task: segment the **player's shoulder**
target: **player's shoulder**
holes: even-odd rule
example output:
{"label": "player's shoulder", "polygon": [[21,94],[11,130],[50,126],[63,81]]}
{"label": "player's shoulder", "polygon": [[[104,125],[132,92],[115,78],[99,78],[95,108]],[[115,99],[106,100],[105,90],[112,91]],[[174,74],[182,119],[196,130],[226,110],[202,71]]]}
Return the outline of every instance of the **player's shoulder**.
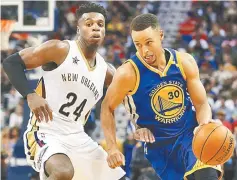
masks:
{"label": "player's shoulder", "polygon": [[184,72],[186,76],[186,77],[191,76],[195,76],[198,72],[198,67],[196,61],[192,55],[190,54],[189,53],[176,51],[176,52],[184,70]]}
{"label": "player's shoulder", "polygon": [[49,40],[47,41],[37,48],[38,51],[40,51],[40,53],[51,58],[51,61],[53,61],[57,64],[60,65],[65,59],[68,54],[69,50],[70,50],[70,46],[68,42],[67,41],[63,41],[54,39],[53,40]]}
{"label": "player's shoulder", "polygon": [[53,40],[49,40],[44,43],[48,48],[62,50],[68,50],[70,47],[69,42],[65,40],[64,41],[55,39],[51,39]]}
{"label": "player's shoulder", "polygon": [[127,61],[119,67],[116,72],[116,74],[120,74],[118,75],[125,80],[128,80],[132,78],[136,77],[136,73],[134,67],[130,61]]}
{"label": "player's shoulder", "polygon": [[128,82],[133,83],[131,82],[136,81],[136,75],[135,71],[132,66],[131,63],[127,62],[123,64],[119,67],[118,68],[115,73],[113,80],[120,83],[124,85],[124,84]]}
{"label": "player's shoulder", "polygon": [[196,66],[196,62],[194,58],[191,54],[185,52],[181,52],[176,50],[176,54],[177,54],[179,59],[183,66],[189,66],[193,67],[191,66]]}
{"label": "player's shoulder", "polygon": [[192,61],[196,62],[195,61],[194,57],[190,54],[186,52],[179,51],[175,50],[176,53],[182,62],[194,62]]}
{"label": "player's shoulder", "polygon": [[117,84],[120,88],[119,90],[122,91],[126,91],[127,93],[133,91],[135,87],[137,80],[136,72],[135,71],[131,63],[129,61],[123,64],[117,69],[113,79],[113,83]]}

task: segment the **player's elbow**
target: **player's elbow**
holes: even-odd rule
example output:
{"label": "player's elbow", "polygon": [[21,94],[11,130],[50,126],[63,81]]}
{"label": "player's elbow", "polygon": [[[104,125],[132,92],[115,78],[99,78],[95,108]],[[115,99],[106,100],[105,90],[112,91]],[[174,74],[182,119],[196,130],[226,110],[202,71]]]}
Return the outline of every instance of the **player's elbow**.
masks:
{"label": "player's elbow", "polygon": [[10,55],[8,58],[4,59],[2,65],[4,70],[5,70],[12,67],[13,65],[13,60]]}
{"label": "player's elbow", "polygon": [[25,66],[18,53],[16,53],[10,56],[5,59],[4,60],[2,64],[3,68],[4,69],[6,73],[11,72],[13,72],[13,67],[22,67],[23,71],[25,68]]}

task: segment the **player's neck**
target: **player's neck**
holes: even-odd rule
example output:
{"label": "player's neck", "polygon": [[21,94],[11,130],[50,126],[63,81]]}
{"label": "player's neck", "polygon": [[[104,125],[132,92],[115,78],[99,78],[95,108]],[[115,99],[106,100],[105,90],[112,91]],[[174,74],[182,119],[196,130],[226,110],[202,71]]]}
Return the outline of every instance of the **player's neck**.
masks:
{"label": "player's neck", "polygon": [[164,48],[162,52],[164,53],[162,53],[158,56],[157,57],[159,58],[157,58],[155,66],[156,66],[155,69],[156,67],[159,71],[163,72],[167,64],[166,61],[165,53]]}
{"label": "player's neck", "polygon": [[86,60],[90,61],[94,61],[96,56],[96,54],[98,47],[90,47],[84,42],[82,41],[84,40],[79,39],[77,40],[76,40],[82,51],[86,59]]}

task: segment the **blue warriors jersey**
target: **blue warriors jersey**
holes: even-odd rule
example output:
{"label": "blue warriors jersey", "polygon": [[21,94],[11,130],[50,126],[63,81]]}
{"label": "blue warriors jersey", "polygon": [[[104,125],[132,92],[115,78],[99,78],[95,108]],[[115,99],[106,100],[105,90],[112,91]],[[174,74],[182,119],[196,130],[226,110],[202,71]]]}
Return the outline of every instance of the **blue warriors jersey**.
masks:
{"label": "blue warriors jersey", "polygon": [[144,152],[145,156],[149,161],[161,180],[182,180],[189,175],[198,170],[209,167],[215,168],[221,172],[220,166],[213,167],[202,163],[197,159],[193,153],[192,148],[193,130],[198,125],[192,103],[187,90],[187,86],[185,74],[183,70],[180,57],[180,53],[172,49],[165,49],[166,53],[170,54],[169,61],[167,58],[167,65],[163,72],[160,71],[148,65],[137,52],[129,61],[133,65],[136,72],[137,79],[135,88],[124,100],[125,107],[129,110],[132,115],[132,121],[141,127],[150,129],[156,140],[154,143],[144,143]]}
{"label": "blue warriors jersey", "polygon": [[133,117],[133,121],[139,126],[142,127],[149,128],[155,136],[157,138],[165,139],[175,137],[185,131],[185,129],[191,128],[197,125],[197,122],[195,118],[195,114],[192,108],[192,104],[191,100],[187,91],[186,78],[180,60],[179,52],[172,49],[165,49],[166,52],[170,53],[170,57],[166,66],[163,72],[159,71],[159,70],[148,65],[140,56],[138,52],[133,56],[128,61],[133,65],[136,72],[137,80],[135,89],[130,94],[130,96],[127,96],[124,101],[125,106],[129,110]]}

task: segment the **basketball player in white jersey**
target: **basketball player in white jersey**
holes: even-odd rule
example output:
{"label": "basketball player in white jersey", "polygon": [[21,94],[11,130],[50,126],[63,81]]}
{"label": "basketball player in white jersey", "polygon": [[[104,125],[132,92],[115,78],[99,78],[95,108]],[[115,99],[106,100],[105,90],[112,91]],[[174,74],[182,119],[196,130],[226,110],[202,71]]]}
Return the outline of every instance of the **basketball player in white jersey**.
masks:
{"label": "basketball player in white jersey", "polygon": [[[76,41],[68,41],[50,40],[37,47],[30,47],[10,56],[3,62],[3,66],[11,82],[15,87],[27,100],[29,106],[32,111],[27,130],[24,134],[25,151],[27,160],[34,169],[40,173],[40,179],[57,180],[69,180],[73,179],[84,180],[118,180],[126,173],[120,168],[112,169],[106,164],[107,153],[84,132],[83,125],[88,117],[90,110],[98,101],[102,97],[104,85],[110,85],[114,71],[97,52],[98,47],[103,42],[105,34],[105,24],[106,14],[105,10],[102,6],[92,3],[83,5],[77,10],[78,24],[77,28],[78,38]],[[44,74],[40,80],[35,91],[28,86],[24,70],[36,68],[42,66]]]}

